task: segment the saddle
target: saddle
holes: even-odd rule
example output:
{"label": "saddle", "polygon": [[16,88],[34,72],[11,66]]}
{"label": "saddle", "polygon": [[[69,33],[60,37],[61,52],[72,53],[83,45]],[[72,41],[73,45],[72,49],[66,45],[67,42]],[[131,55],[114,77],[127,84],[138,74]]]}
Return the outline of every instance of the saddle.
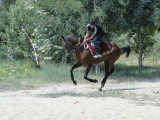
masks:
{"label": "saddle", "polygon": [[[101,44],[100,48],[101,46],[101,55],[106,55],[112,52],[112,50],[110,49],[112,49],[109,43],[104,41],[102,41]],[[86,44],[88,44],[88,47],[92,55],[95,55],[95,50],[94,43],[90,41]]]}

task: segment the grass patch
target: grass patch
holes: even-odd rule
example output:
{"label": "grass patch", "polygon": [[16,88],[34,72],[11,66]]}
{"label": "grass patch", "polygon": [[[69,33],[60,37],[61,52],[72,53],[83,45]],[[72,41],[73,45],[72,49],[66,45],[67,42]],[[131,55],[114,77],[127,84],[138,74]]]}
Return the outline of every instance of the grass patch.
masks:
{"label": "grass patch", "polygon": [[[129,57],[130,58],[125,58],[125,57],[123,54],[118,61],[117,60],[114,66],[115,70],[113,74],[109,77],[115,79],[117,78],[124,77],[144,78],[147,78],[160,77],[160,66],[158,65],[153,65],[152,57],[146,58],[145,60],[140,74],[138,74],[138,56],[132,53],[131,54]],[[104,65],[102,62],[100,65],[101,73],[99,74],[103,75],[104,73]]]}
{"label": "grass patch", "polygon": [[[56,65],[50,62],[45,62],[41,63],[41,68],[36,68],[34,64],[29,60],[1,60],[0,71],[0,90],[13,90],[22,89],[33,88],[41,86],[48,84],[51,84],[65,82],[71,82],[70,77],[70,66],[68,65]],[[75,79],[79,80],[83,78],[83,70],[79,69],[80,70],[75,70],[74,73]]]}
{"label": "grass patch", "polygon": [[[52,84],[64,82],[68,82],[72,83],[70,77],[70,65],[54,64],[53,63],[48,61],[46,62],[41,62],[41,68],[39,69],[38,70],[32,62],[32,61],[25,59],[21,60],[17,60],[1,59],[0,62],[0,90],[12,90],[33,88],[43,86],[47,84]],[[151,58],[146,59],[145,63],[142,69],[141,74],[138,74],[137,60],[137,56],[131,53],[130,57],[127,59],[123,56],[121,56],[119,60],[115,63],[115,72],[108,78],[115,80],[120,81],[124,78],[128,78],[125,80],[130,80],[132,81],[136,79],[147,78],[160,77],[159,71],[160,72],[159,66],[153,66],[151,60],[153,59]],[[88,77],[93,78],[100,80],[104,77],[104,65],[102,62],[99,66],[101,72],[96,77],[95,72],[95,67],[92,68],[88,76]],[[84,68],[82,67],[75,70],[74,69],[74,74],[75,80],[79,81],[82,83],[87,83],[89,82],[83,79],[84,72]]]}

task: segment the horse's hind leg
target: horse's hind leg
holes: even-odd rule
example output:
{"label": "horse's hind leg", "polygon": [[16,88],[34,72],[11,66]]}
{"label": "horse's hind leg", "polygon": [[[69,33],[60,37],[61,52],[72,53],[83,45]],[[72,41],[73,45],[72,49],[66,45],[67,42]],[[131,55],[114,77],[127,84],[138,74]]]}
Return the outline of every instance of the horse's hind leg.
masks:
{"label": "horse's hind leg", "polygon": [[86,70],[84,75],[84,79],[85,79],[91,82],[99,82],[95,79],[91,79],[86,76],[88,75],[90,68],[93,66],[91,65],[87,65]]}
{"label": "horse's hind leg", "polygon": [[101,83],[101,88],[100,86],[99,91],[102,91],[102,89],[104,86],[109,75],[109,59],[104,62],[105,68],[105,75]]}
{"label": "horse's hind leg", "polygon": [[109,75],[111,75],[114,71],[114,63],[112,64],[109,63],[109,59],[104,62],[105,66],[105,76],[102,81],[101,84],[101,88],[100,86],[99,91],[102,91],[102,89],[104,86]]}
{"label": "horse's hind leg", "polygon": [[71,78],[71,79],[75,85],[77,85],[77,81],[74,80],[73,71],[74,69],[80,67],[82,65],[78,62],[72,66],[70,70]]}

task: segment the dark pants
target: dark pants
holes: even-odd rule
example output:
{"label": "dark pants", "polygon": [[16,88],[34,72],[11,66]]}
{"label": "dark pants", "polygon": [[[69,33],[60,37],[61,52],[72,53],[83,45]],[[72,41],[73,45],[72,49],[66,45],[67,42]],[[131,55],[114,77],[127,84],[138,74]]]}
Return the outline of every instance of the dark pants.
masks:
{"label": "dark pants", "polygon": [[96,35],[96,36],[92,41],[94,44],[96,56],[98,54],[100,54],[101,50],[101,42],[104,35],[102,34],[100,35]]}

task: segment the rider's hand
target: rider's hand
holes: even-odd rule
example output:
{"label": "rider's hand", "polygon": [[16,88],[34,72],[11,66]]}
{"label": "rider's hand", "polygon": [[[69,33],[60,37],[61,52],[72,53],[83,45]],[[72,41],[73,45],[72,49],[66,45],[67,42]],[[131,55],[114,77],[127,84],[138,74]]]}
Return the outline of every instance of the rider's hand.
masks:
{"label": "rider's hand", "polygon": [[84,39],[84,43],[87,43],[88,41],[88,39]]}

